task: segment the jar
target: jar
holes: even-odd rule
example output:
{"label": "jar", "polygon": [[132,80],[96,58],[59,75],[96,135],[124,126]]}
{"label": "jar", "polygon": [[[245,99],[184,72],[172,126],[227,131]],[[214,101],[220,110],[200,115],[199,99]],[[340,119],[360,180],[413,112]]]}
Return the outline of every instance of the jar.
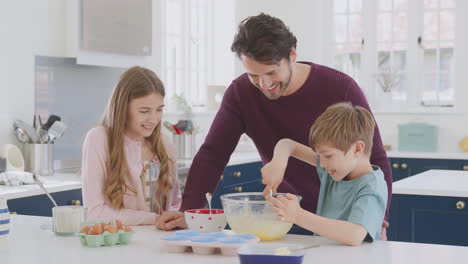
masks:
{"label": "jar", "polygon": [[10,216],[7,204],[7,200],[4,198],[0,198],[0,239],[8,237],[10,228]]}

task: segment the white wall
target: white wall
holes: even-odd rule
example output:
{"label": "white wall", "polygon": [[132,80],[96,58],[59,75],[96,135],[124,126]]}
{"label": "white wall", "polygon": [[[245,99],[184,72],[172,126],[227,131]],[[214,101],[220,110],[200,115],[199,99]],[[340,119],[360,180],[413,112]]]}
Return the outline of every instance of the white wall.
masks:
{"label": "white wall", "polygon": [[65,42],[63,38],[65,27],[64,0],[18,0],[16,1],[3,1],[0,10],[0,91],[0,147],[7,143],[13,143],[19,145],[12,133],[12,121],[16,118],[32,123],[34,108],[34,55],[63,56],[65,53]]}
{"label": "white wall", "polygon": [[[313,61],[318,63],[322,63],[323,46],[322,48],[321,37],[323,33],[322,26],[322,0],[292,0],[288,1],[274,0],[236,0],[236,6],[235,10],[236,24],[249,16],[255,16],[262,12],[276,17],[282,20],[290,29],[297,38],[297,46],[298,60],[309,61]],[[236,62],[236,71],[237,75],[245,72],[237,59]]]}
{"label": "white wall", "polygon": [[[457,27],[456,54],[456,79],[458,103],[457,113],[433,114],[410,114],[406,113],[396,114],[375,114],[384,143],[392,145],[392,150],[396,150],[398,143],[398,124],[415,121],[430,123],[439,127],[439,151],[448,152],[461,152],[457,144],[464,136],[468,136],[468,105],[466,101],[468,97],[468,90],[466,86],[468,82],[468,76],[465,69],[468,58],[468,36],[465,32],[468,25],[468,17],[462,14],[468,13],[468,1],[458,0],[457,5],[458,14],[456,23],[461,26]],[[298,0],[284,1],[258,0],[254,1],[244,0],[236,0],[236,23],[249,16],[264,12],[279,18],[288,25],[298,39],[298,60],[312,61],[318,63],[323,63],[324,48],[322,39],[324,35],[323,24],[323,0]],[[237,59],[236,70],[237,74],[245,72]]]}

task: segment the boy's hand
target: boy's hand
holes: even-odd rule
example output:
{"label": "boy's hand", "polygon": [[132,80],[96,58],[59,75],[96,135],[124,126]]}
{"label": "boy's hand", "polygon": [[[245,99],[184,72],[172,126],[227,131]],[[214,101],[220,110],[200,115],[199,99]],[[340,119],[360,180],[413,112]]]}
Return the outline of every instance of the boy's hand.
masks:
{"label": "boy's hand", "polygon": [[285,222],[295,223],[302,209],[299,204],[297,197],[289,193],[285,195],[280,195],[275,198],[273,197],[268,197],[267,199],[272,202],[273,206],[273,210],[277,213],[279,220]]}
{"label": "boy's hand", "polygon": [[273,159],[273,160],[266,164],[261,170],[262,178],[263,178],[262,183],[266,185],[265,190],[264,188],[263,195],[265,196],[269,195],[270,190],[272,190],[272,192],[277,192],[277,188],[281,183],[283,179],[284,173],[286,168],[286,164],[282,164],[282,163]]}

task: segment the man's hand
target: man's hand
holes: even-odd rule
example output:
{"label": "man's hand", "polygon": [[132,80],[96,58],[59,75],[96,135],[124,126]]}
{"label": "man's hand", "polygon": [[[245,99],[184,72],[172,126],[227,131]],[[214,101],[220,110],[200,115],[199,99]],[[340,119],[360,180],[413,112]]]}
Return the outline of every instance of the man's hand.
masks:
{"label": "man's hand", "polygon": [[185,222],[184,214],[183,212],[175,211],[164,211],[157,219],[155,224],[157,229],[168,231],[176,228],[180,228],[184,229],[188,227],[187,226]]}
{"label": "man's hand", "polygon": [[289,194],[284,195],[280,195],[275,198],[273,197],[266,198],[273,203],[273,209],[277,214],[280,221],[292,223],[296,223],[298,217],[302,209],[296,196]]}
{"label": "man's hand", "polygon": [[273,160],[265,165],[261,170],[262,178],[263,178],[262,183],[266,185],[265,190],[264,188],[263,195],[265,196],[269,195],[270,190],[272,190],[272,192],[277,192],[278,187],[281,183],[283,180],[284,174],[286,167],[287,164],[283,164],[283,163],[274,159]]}
{"label": "man's hand", "polygon": [[386,241],[387,239],[386,228],[390,227],[389,226],[389,223],[388,222],[384,220],[383,224],[382,225],[381,240],[382,240]]}

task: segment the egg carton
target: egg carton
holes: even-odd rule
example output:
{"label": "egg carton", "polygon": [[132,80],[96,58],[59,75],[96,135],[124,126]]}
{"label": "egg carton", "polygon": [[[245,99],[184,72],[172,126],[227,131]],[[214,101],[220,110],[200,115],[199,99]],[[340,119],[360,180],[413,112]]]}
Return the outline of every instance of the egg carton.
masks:
{"label": "egg carton", "polygon": [[162,242],[167,252],[172,253],[176,253],[191,252],[202,255],[221,254],[227,256],[233,256],[237,255],[237,249],[246,244],[258,243],[261,240],[253,234],[237,234],[231,235],[223,232],[201,233],[196,230],[179,230],[181,231],[176,231],[174,235],[169,236],[162,238]]}
{"label": "egg carton", "polygon": [[[127,232],[119,229],[117,233],[110,233],[106,231],[101,234],[97,235],[92,235],[81,233],[79,233],[80,241],[83,246],[90,247],[111,246],[120,244],[121,245],[125,245],[130,243],[134,233],[134,231]],[[91,225],[110,222],[108,221],[98,221],[92,222],[82,223],[82,227],[86,225]]]}

